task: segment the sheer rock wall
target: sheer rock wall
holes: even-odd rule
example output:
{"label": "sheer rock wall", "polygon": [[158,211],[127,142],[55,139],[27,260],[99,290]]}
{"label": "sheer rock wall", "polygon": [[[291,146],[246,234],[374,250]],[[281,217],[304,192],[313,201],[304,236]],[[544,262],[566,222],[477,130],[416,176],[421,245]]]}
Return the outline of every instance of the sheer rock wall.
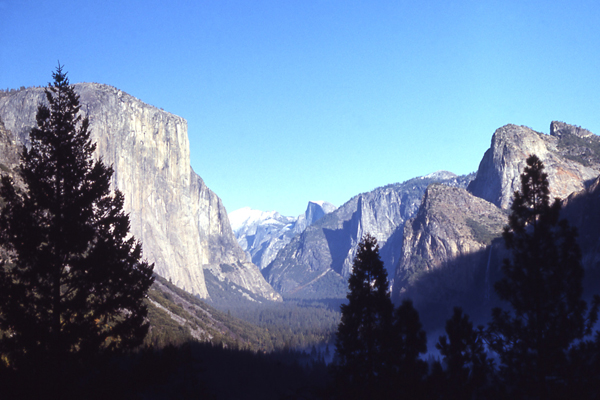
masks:
{"label": "sheer rock wall", "polygon": [[[96,154],[114,168],[113,186],[125,194],[125,210],[130,214],[131,230],[134,236],[143,243],[144,255],[149,261],[155,263],[155,272],[168,279],[180,288],[204,298],[209,297],[204,278],[203,268],[222,263],[230,264],[239,262],[243,282],[247,282],[249,290],[274,299],[279,297],[264,280],[255,266],[245,262],[245,256],[233,236],[225,210],[220,200],[191,169],[187,131],[187,123],[184,119],[147,104],[111,86],[92,83],[74,85],[80,97],[82,114],[89,116],[92,138],[97,144]],[[38,104],[45,100],[44,90],[40,88],[28,88],[0,99],[0,117],[15,144],[28,144],[28,133],[34,125]]]}

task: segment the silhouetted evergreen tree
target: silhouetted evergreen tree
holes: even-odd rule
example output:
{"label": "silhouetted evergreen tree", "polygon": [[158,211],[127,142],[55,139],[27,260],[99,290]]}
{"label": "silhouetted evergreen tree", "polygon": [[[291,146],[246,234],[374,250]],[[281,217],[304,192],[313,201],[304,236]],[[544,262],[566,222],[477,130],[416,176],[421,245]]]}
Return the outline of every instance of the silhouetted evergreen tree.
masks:
{"label": "silhouetted evergreen tree", "polygon": [[354,398],[376,398],[382,388],[379,379],[385,367],[386,355],[385,330],[391,327],[393,309],[388,290],[389,285],[386,271],[379,255],[379,247],[375,238],[367,233],[358,245],[358,249],[354,260],[352,273],[349,279],[348,303],[341,306],[342,317],[338,329],[336,341],[336,356],[339,364],[336,373],[338,388],[347,396]]}
{"label": "silhouetted evergreen tree", "polygon": [[0,243],[3,249],[0,271],[0,330],[4,332],[0,342],[3,358],[12,366],[50,367],[60,373],[59,364],[74,354],[78,359],[106,350],[133,348],[141,343],[148,329],[146,318],[147,311],[143,300],[152,282],[153,266],[141,260],[141,246],[129,233],[129,217],[123,211],[124,196],[118,191],[111,196],[110,181],[113,171],[100,160],[94,162],[93,155],[96,146],[90,139],[89,122],[79,114],[79,99],[60,64],[46,92],[47,105],[40,105],[37,114],[37,127],[30,132],[31,148],[23,147],[19,172],[24,184],[22,191],[10,177],[3,176],[0,195],[7,202],[0,215]]}
{"label": "silhouetted evergreen tree", "polygon": [[419,315],[411,300],[404,300],[400,306],[394,311],[393,324],[386,332],[386,345],[383,353],[386,359],[386,363],[382,381],[386,389],[389,398],[399,398],[412,399],[427,398],[423,384],[428,371],[428,364],[419,357],[427,352],[427,337],[420,321]]}
{"label": "silhouetted evergreen tree", "polygon": [[441,353],[445,365],[443,389],[443,398],[456,399],[487,398],[481,395],[488,384],[488,380],[493,371],[491,360],[487,358],[482,337],[478,331],[474,329],[472,323],[460,307],[455,307],[453,315],[446,323],[446,335],[440,337],[436,347]]}
{"label": "silhouetted evergreen tree", "polygon": [[582,286],[583,270],[580,251],[576,241],[576,229],[569,226],[566,220],[559,221],[560,203],[558,199],[550,203],[547,175],[543,171],[543,163],[534,155],[527,159],[527,166],[521,176],[521,191],[515,192],[508,225],[503,235],[507,248],[512,251],[512,259],[504,261],[503,268],[504,278],[495,284],[495,289],[499,297],[511,305],[510,311],[494,308],[488,330],[491,347],[499,354],[503,365],[502,371],[509,389],[514,388],[513,394],[531,398],[546,399],[564,395],[568,367],[567,352],[575,340],[583,338],[590,330],[597,317],[598,298],[586,317],[587,304],[582,299]]}

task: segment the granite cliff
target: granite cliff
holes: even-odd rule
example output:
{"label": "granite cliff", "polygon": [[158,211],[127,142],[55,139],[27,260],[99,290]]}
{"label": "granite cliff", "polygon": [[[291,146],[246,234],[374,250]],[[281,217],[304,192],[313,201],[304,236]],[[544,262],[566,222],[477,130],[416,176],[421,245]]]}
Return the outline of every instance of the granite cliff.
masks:
{"label": "granite cliff", "polygon": [[472,193],[504,209],[509,209],[514,191],[520,189],[520,176],[529,155],[536,154],[544,164],[547,175],[548,174],[552,197],[565,198],[574,192],[583,190],[585,185],[600,175],[600,138],[587,130],[560,122],[553,121],[550,128],[550,135],[537,132],[527,127],[514,125],[507,125],[500,128],[493,135],[490,149],[485,154],[479,166],[476,177],[467,189]]}
{"label": "granite cliff", "polygon": [[239,244],[249,257],[261,270],[267,267],[275,258],[280,250],[291,241],[293,237],[301,233],[308,227],[330,212],[334,211],[336,207],[330,203],[322,201],[310,201],[304,214],[295,218],[284,216],[274,211],[266,212],[245,208],[234,211],[229,214],[231,225]]}
{"label": "granite cliff", "polygon": [[507,213],[486,200],[474,196],[464,189],[433,184],[427,188],[417,215],[404,225],[404,235],[402,247],[402,254],[397,266],[392,293],[393,300],[397,302],[406,297],[413,299],[416,306],[422,310],[430,307],[450,313],[452,306],[461,304],[463,297],[473,297],[473,289],[483,289],[477,296],[490,295],[492,281],[485,282],[485,275],[494,254],[493,261],[497,260],[498,251],[493,251],[490,247],[493,240],[501,236],[502,230],[507,221]]}
{"label": "granite cliff", "polygon": [[460,177],[448,172],[440,172],[426,176],[412,179],[403,183],[393,184],[356,196],[334,211],[326,215],[305,230],[280,251],[275,259],[263,272],[272,286],[285,296],[294,297],[344,297],[358,241],[368,232],[376,238],[380,246],[380,255],[391,279],[399,255],[402,243],[402,230],[404,222],[415,214],[420,204],[424,191],[431,182],[442,182],[450,186],[466,187],[472,176]]}
{"label": "granite cliff", "polygon": [[418,308],[438,325],[449,315],[454,305],[459,305],[475,316],[480,310],[489,318],[489,302],[494,301],[493,282],[500,277],[500,266],[503,259],[509,256],[500,237],[507,218],[514,191],[521,189],[520,177],[529,155],[536,154],[544,163],[550,184],[551,196],[563,199],[563,216],[579,229],[584,264],[590,275],[588,282],[597,282],[600,277],[600,256],[598,250],[598,215],[600,183],[597,178],[600,173],[600,138],[585,129],[559,122],[552,122],[549,136],[521,126],[507,125],[494,132],[490,149],[486,151],[475,177],[466,190],[435,185],[429,186],[416,216],[405,224],[401,258],[398,263],[391,297],[397,302],[406,297],[412,298]]}
{"label": "granite cliff", "polygon": [[[563,201],[563,207],[561,217],[567,218],[573,226],[577,227],[579,236],[578,240],[583,256],[582,261],[587,274],[594,275],[600,278],[600,178],[599,176],[590,186],[581,191],[573,193]],[[599,278],[595,281],[600,282]]]}
{"label": "granite cliff", "polygon": [[[222,280],[231,279],[253,292],[270,299],[279,299],[278,295],[262,277],[257,267],[246,261],[244,252],[237,244],[230,227],[226,212],[220,200],[191,169],[190,164],[187,124],[184,119],[147,104],[113,87],[91,83],[75,84],[76,91],[80,96],[81,110],[84,116],[89,116],[92,138],[97,144],[97,155],[114,168],[113,185],[125,194],[125,209],[130,215],[132,233],[143,243],[144,255],[149,261],[155,263],[155,272],[170,280],[178,287],[204,298],[209,297],[204,277],[204,268],[211,270]],[[0,98],[0,119],[4,124],[7,140],[17,148],[28,143],[28,131],[34,125],[38,104],[45,100],[43,88],[29,88]],[[221,265],[233,266],[223,271]],[[2,163],[13,162],[3,157]]]}

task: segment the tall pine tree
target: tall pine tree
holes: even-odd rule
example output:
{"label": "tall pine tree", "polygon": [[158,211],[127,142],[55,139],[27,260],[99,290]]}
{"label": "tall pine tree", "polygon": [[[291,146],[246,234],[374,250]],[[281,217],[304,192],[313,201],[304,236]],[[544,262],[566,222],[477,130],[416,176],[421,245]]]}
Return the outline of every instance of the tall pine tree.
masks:
{"label": "tall pine tree", "polygon": [[598,307],[597,301],[586,316],[587,304],[582,299],[582,281],[584,272],[581,262],[581,255],[576,240],[576,229],[570,227],[566,220],[559,221],[561,201],[550,202],[547,175],[543,171],[543,163],[534,155],[527,159],[527,165],[521,177],[521,191],[515,192],[508,225],[503,235],[507,248],[512,251],[512,259],[504,261],[503,270],[504,278],[495,284],[495,289],[499,297],[510,304],[511,310],[494,309],[489,329],[491,347],[499,354],[503,365],[503,372],[509,387],[527,398],[546,399],[561,393],[567,370],[567,353],[572,344],[589,332],[596,319]]}
{"label": "tall pine tree", "polygon": [[354,260],[352,273],[349,279],[348,303],[341,306],[342,317],[338,329],[336,340],[336,354],[339,366],[337,370],[338,387],[345,393],[358,398],[369,395],[373,396],[382,389],[379,379],[384,370],[386,358],[386,342],[385,331],[391,327],[392,323],[393,305],[389,297],[387,273],[379,255],[379,248],[376,239],[367,233],[360,242]]}
{"label": "tall pine tree", "polygon": [[446,335],[440,337],[436,346],[442,356],[446,367],[444,373],[444,381],[441,388],[446,398],[459,399],[488,398],[482,393],[488,384],[488,378],[492,375],[493,369],[492,361],[488,359],[485,350],[482,336],[479,331],[474,329],[468,315],[463,313],[461,307],[455,307],[452,317],[447,320],[445,328]]}
{"label": "tall pine tree", "polygon": [[11,365],[21,365],[23,361],[58,360],[72,354],[93,354],[103,350],[134,347],[140,344],[148,329],[146,308],[143,300],[153,280],[153,266],[141,260],[141,245],[129,233],[129,218],[123,211],[124,196],[119,192],[111,193],[110,182],[113,171],[100,160],[94,161],[93,154],[96,146],[90,139],[88,118],[81,118],[79,99],[60,64],[53,76],[54,81],[46,90],[47,105],[40,105],[37,114],[37,127],[30,132],[31,148],[23,147],[19,171],[25,187],[19,190],[12,178],[3,175],[0,195],[6,203],[0,214],[0,244],[4,250],[0,268],[0,329],[3,333],[0,350]]}
{"label": "tall pine tree", "polygon": [[383,353],[386,359],[384,372],[382,376],[382,385],[387,392],[385,397],[392,398],[423,399],[427,398],[427,391],[424,385],[424,380],[428,371],[428,364],[419,357],[427,352],[427,337],[420,321],[419,315],[411,300],[407,299],[394,311],[392,326],[386,329],[386,345]]}

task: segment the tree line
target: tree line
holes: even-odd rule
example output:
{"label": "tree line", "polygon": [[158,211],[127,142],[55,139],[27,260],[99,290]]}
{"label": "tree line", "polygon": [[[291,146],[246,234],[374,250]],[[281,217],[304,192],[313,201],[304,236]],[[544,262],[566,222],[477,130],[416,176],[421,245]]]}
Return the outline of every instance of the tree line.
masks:
{"label": "tree line", "polygon": [[337,364],[333,368],[335,380],[331,394],[333,398],[482,399],[591,399],[598,398],[597,385],[600,380],[600,332],[591,333],[597,320],[600,297],[595,296],[590,306],[582,299],[584,274],[576,229],[560,218],[561,200],[550,201],[548,180],[542,162],[532,154],[521,177],[521,190],[515,192],[508,225],[504,228],[503,239],[512,257],[505,260],[502,267],[503,277],[493,286],[499,298],[507,304],[506,308],[493,308],[489,325],[476,328],[461,308],[456,307],[436,345],[443,359],[429,364],[422,359],[427,350],[426,333],[422,328],[417,311],[410,300],[406,300],[395,310],[389,297],[387,275],[379,257],[377,241],[367,234],[359,245],[349,283],[348,304],[342,306],[342,319],[337,332]]}

